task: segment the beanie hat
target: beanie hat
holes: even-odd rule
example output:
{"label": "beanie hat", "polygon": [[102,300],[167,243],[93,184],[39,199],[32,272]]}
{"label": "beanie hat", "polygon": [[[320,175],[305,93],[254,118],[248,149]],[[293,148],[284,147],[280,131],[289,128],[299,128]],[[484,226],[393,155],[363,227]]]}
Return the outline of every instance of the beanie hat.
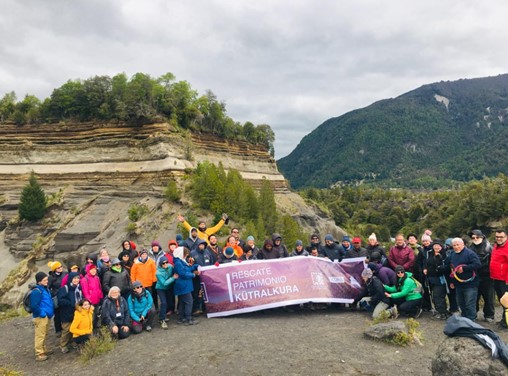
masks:
{"label": "beanie hat", "polygon": [[377,238],[375,233],[372,233],[369,237],[368,239],[371,240],[373,240],[377,242]]}
{"label": "beanie hat", "polygon": [[295,246],[303,246],[303,242],[301,240],[297,240]]}
{"label": "beanie hat", "polygon": [[132,288],[143,287],[142,283],[141,282],[136,280],[137,281],[134,281],[132,285],[134,287]]}
{"label": "beanie hat", "polygon": [[401,272],[405,272],[405,270],[403,266],[401,265],[397,265],[394,270],[395,272],[396,273]]}
{"label": "beanie hat", "polygon": [[170,241],[169,239],[168,246],[169,249],[169,246],[173,245],[178,246],[178,244],[176,240],[172,239]]}
{"label": "beanie hat", "polygon": [[324,239],[326,240],[324,241],[331,241],[333,242],[334,240],[333,235],[329,234],[326,234]]}
{"label": "beanie hat", "polygon": [[367,266],[369,266],[367,267],[373,271],[373,272],[376,271],[377,267],[376,268],[376,263],[372,262],[369,262]]}
{"label": "beanie hat", "polygon": [[349,236],[345,235],[342,240],[344,243],[344,241],[351,242],[351,238]]}
{"label": "beanie hat", "polygon": [[251,235],[249,235],[246,240],[249,241],[254,241],[255,240],[253,236]]}
{"label": "beanie hat", "polygon": [[158,246],[160,249],[161,247],[160,242],[157,240],[155,240],[151,242],[151,247]]}
{"label": "beanie hat", "polygon": [[148,252],[144,247],[140,252],[140,254],[139,252],[140,256],[145,253],[149,253]]}
{"label": "beanie hat", "polygon": [[53,272],[58,268],[62,266],[61,262],[55,261],[50,262],[52,261],[48,262],[48,264],[47,264],[51,271]]}
{"label": "beanie hat", "polygon": [[352,241],[352,243],[360,243],[362,242],[360,237],[354,237]]}
{"label": "beanie hat", "polygon": [[159,260],[158,262],[159,266],[163,266],[161,265],[166,262],[167,264],[168,260],[165,256],[162,256]]}
{"label": "beanie hat", "polygon": [[370,278],[368,279],[372,278],[373,274],[373,271],[369,268],[367,268],[363,270],[361,274],[361,277]]}
{"label": "beanie hat", "polygon": [[234,252],[234,249],[231,247],[226,247],[224,251],[224,254],[229,257],[233,256]]}
{"label": "beanie hat", "polygon": [[177,234],[176,237],[176,242],[182,241],[183,239],[183,235],[181,234]]}
{"label": "beanie hat", "polygon": [[47,274],[41,271],[37,273],[36,272],[35,278],[37,283],[41,282],[46,276],[47,278]]}

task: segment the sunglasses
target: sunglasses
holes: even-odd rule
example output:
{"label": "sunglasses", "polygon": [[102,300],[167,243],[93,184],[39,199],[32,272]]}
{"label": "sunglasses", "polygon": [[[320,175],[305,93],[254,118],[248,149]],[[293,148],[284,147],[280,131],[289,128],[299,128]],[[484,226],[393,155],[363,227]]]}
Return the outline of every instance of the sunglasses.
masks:
{"label": "sunglasses", "polygon": [[169,263],[167,262],[162,262],[162,265],[167,265]]}
{"label": "sunglasses", "polygon": [[473,235],[473,236],[470,237],[473,239],[480,239],[481,237]]}
{"label": "sunglasses", "polygon": [[142,287],[135,287],[134,289],[138,290],[136,289],[142,289]]}

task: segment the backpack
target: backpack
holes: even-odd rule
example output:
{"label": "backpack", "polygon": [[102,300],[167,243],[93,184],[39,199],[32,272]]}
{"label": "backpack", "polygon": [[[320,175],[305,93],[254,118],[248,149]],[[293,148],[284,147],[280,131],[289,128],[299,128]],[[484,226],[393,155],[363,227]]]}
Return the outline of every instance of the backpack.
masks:
{"label": "backpack", "polygon": [[411,278],[415,284],[416,286],[414,290],[413,289],[413,293],[418,293],[422,294],[423,290],[423,286],[422,285],[418,280],[411,276]]}
{"label": "backpack", "polygon": [[32,283],[27,287],[29,287],[28,291],[24,294],[22,303],[23,305],[23,307],[27,313],[33,313],[31,306],[31,296],[32,292],[36,289],[36,285]]}

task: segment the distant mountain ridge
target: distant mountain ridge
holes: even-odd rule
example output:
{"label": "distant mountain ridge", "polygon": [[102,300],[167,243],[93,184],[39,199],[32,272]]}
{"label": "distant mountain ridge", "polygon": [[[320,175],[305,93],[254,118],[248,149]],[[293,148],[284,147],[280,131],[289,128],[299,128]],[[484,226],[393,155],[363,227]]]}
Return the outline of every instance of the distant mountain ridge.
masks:
{"label": "distant mountain ridge", "polygon": [[325,187],[340,183],[363,181],[377,181],[395,186],[418,187],[435,187],[448,181],[464,181],[508,172],[508,155],[506,146],[508,141],[508,73],[493,77],[466,79],[428,84],[395,98],[378,101],[367,107],[327,120],[302,139],[298,146],[287,156],[278,161],[278,167],[294,188],[311,187]]}

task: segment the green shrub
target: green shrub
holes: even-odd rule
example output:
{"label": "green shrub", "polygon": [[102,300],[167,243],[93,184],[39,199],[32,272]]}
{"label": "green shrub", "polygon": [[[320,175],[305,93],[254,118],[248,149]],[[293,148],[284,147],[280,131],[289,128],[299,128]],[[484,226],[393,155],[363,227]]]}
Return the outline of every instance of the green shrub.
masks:
{"label": "green shrub", "polygon": [[133,234],[135,233],[137,229],[137,225],[136,222],[129,222],[127,226],[126,225],[126,230],[129,234]]}
{"label": "green shrub", "polygon": [[167,185],[163,192],[166,199],[170,202],[176,202],[180,201],[182,194],[182,193],[178,188],[176,181],[172,180],[170,180]]}
{"label": "green shrub", "polygon": [[92,358],[99,356],[108,352],[114,349],[116,345],[116,342],[111,335],[107,327],[101,327],[98,334],[94,335],[89,339],[82,348],[81,351],[80,359],[85,363],[89,362]]}
{"label": "green shrub", "polygon": [[149,209],[146,205],[142,204],[139,204],[135,203],[130,206],[128,210],[128,217],[131,221],[135,222],[137,221],[147,213],[148,213]]}

